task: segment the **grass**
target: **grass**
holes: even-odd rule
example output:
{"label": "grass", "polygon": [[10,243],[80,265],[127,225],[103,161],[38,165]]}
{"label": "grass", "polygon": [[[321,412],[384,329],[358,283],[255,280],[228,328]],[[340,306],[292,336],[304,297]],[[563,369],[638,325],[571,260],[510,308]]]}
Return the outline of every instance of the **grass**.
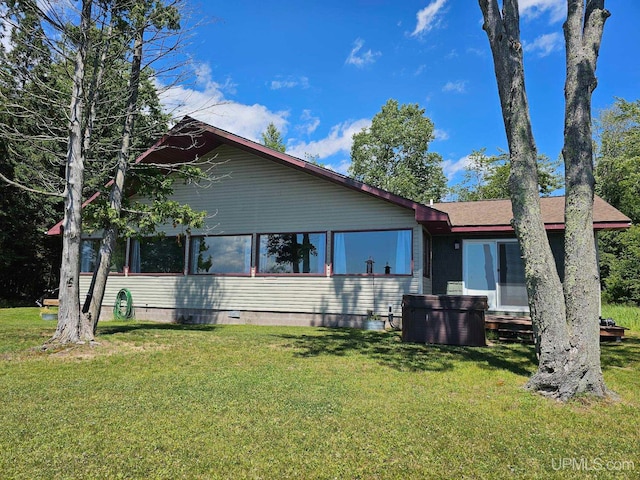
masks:
{"label": "grass", "polygon": [[501,344],[478,348],[402,344],[397,333],[339,329],[238,326],[194,326],[128,322],[104,322],[99,328],[100,346],[81,346],[45,353],[36,348],[54,332],[55,324],[38,319],[38,309],[1,309],[0,314],[0,432],[0,470],[2,478],[164,478],[168,479],[251,478],[359,478],[363,479],[450,478],[598,478],[637,478],[640,471],[639,435],[640,413],[640,333],[632,331],[623,343],[602,345],[602,360],[605,380],[622,398],[617,402],[580,399],[563,405],[524,391],[521,387],[534,369],[535,356],[530,345]]}
{"label": "grass", "polygon": [[636,331],[640,331],[640,307],[626,305],[610,304],[603,304],[602,309],[602,318],[611,318],[615,321],[617,325],[623,326],[632,329]]}

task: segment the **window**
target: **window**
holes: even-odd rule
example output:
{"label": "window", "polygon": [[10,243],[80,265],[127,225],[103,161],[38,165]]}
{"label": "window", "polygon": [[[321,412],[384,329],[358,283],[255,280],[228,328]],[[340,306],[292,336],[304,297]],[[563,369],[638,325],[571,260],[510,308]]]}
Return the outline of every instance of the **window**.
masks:
{"label": "window", "polygon": [[[95,271],[96,264],[102,239],[84,239],[81,243],[81,272],[88,273]],[[126,244],[124,240],[122,241],[118,240],[116,243],[114,250],[112,254],[110,272],[122,273],[124,269],[126,249]]]}
{"label": "window", "polygon": [[326,233],[288,233],[286,234],[271,234],[259,236],[259,273],[288,274],[323,274],[325,270],[326,250]]}
{"label": "window", "polygon": [[333,273],[338,274],[368,274],[368,261],[373,260],[371,273],[377,274],[411,275],[412,243],[412,230],[390,230],[388,231],[375,231],[335,233],[333,240]]}
{"label": "window", "polygon": [[190,273],[195,274],[250,274],[251,260],[251,235],[243,235],[239,236],[226,236],[196,237],[192,238],[190,252],[191,256],[190,263]]}
{"label": "window", "polygon": [[184,269],[184,245],[181,237],[150,237],[146,238],[132,240],[130,270],[133,273],[182,273]]}

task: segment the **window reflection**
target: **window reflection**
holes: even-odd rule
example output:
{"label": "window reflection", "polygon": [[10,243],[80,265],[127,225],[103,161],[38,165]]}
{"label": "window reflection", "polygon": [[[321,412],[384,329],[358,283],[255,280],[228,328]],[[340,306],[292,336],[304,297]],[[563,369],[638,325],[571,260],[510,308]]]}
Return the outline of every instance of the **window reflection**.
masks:
{"label": "window reflection", "polygon": [[326,233],[286,233],[284,234],[276,234],[260,235],[259,240],[260,249],[259,254],[259,272],[282,274],[291,273],[296,274],[301,273],[324,274],[326,254],[325,250],[326,240]]}
{"label": "window reflection", "polygon": [[340,232],[334,234],[333,247],[333,270],[335,274],[367,274],[367,262],[373,260],[371,267],[374,274],[386,274],[407,275],[411,274],[411,262],[412,230],[390,230],[386,231]]}
{"label": "window reflection", "polygon": [[181,237],[147,237],[149,238],[136,239],[132,241],[130,269],[131,273],[182,273],[184,269],[184,245]]}
{"label": "window reflection", "polygon": [[192,238],[191,247],[190,273],[197,274],[249,274],[251,265],[251,235],[242,235],[240,236],[228,236],[196,237]]}
{"label": "window reflection", "polygon": [[[83,239],[81,245],[81,272],[86,273],[90,273],[94,271],[98,260],[98,255],[102,239]],[[112,253],[110,272],[122,273],[124,269],[126,250],[126,244],[124,240],[118,240]]]}

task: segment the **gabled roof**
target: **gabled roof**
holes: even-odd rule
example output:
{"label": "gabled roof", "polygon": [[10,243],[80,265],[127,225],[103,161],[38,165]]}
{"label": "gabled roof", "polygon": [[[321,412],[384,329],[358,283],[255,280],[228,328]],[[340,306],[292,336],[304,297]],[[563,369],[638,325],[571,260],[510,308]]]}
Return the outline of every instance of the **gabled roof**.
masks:
{"label": "gabled roof", "polygon": [[[277,151],[263,145],[186,116],[154,145],[138,157],[135,163],[150,163],[162,165],[186,163],[205,155],[222,145],[228,145],[265,159],[297,170],[358,192],[380,199],[409,210],[413,210],[417,222],[425,226],[432,235],[452,233],[481,233],[514,232],[510,222],[513,217],[510,200],[492,200],[468,202],[439,203],[429,206],[418,203],[376,187],[368,185],[330,170]],[[630,219],[597,196],[594,202],[594,229],[621,229],[630,227]],[[540,199],[546,230],[564,230],[564,197],[548,197]],[[48,231],[48,235],[61,235],[62,220]],[[83,206],[95,200],[100,194],[94,194]]]}
{"label": "gabled roof", "polygon": [[[222,145],[228,145],[282,165],[295,169],[355,191],[363,193],[413,211],[417,222],[423,224],[430,232],[447,231],[450,227],[447,214],[430,207],[355,180],[330,170],[277,151],[263,145],[186,116],[153,146],[139,156],[134,163],[172,164],[177,163],[186,163],[203,156]],[[61,221],[47,232],[48,235],[61,235]],[[85,204],[94,200],[98,195],[94,195]]]}
{"label": "gabled roof", "polygon": [[[507,200],[487,200],[468,202],[436,203],[433,207],[449,215],[452,233],[472,233],[495,232],[499,231],[512,232],[511,221],[513,217],[511,201]],[[593,221],[594,229],[598,230],[607,229],[620,229],[629,228],[631,220],[597,195],[594,199]],[[564,218],[565,196],[545,197],[540,198],[541,213],[547,230],[552,231],[564,230]]]}

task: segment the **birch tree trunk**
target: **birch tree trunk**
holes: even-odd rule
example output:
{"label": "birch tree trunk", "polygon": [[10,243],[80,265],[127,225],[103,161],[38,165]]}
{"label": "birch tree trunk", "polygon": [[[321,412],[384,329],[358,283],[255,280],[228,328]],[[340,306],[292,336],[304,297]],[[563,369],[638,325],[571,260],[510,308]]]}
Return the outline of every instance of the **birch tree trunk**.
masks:
{"label": "birch tree trunk", "polygon": [[[137,104],[143,48],[144,34],[144,27],[139,27],[135,34],[127,103],[121,145],[118,155],[118,159],[115,176],[110,194],[110,210],[116,218],[120,216],[124,191],[124,185],[127,168],[131,140],[137,109]],[[118,236],[118,225],[112,221],[105,230],[98,256],[98,261],[92,277],[90,288],[83,306],[83,313],[87,314],[87,321],[91,330],[95,334],[109,274],[112,256]]]}
{"label": "birch tree trunk", "polygon": [[87,56],[92,7],[92,0],[83,0],[75,61],[70,109],[69,137],[66,164],[66,181],[63,226],[63,243],[59,290],[59,307],[57,328],[50,342],[55,343],[74,343],[93,340],[93,333],[85,328],[81,319],[79,291],[80,254],[82,219],[82,194],[84,169],[83,132],[85,63]]}
{"label": "birch tree trunk", "polygon": [[[568,0],[569,9],[565,32],[567,47],[567,73],[565,119],[565,146],[563,151],[567,170],[567,189],[565,251],[565,287],[560,281],[541,217],[536,166],[537,153],[532,132],[524,77],[522,45],[520,39],[518,0],[504,0],[502,13],[496,0],[479,0],[484,19],[483,29],[487,32],[493,56],[495,72],[510,156],[511,170],[509,182],[514,218],[513,222],[524,262],[526,283],[539,363],[538,370],[527,383],[527,388],[564,400],[582,392],[603,396],[606,392],[600,367],[598,313],[599,297],[597,267],[592,221],[593,191],[590,120],[590,97],[595,85],[595,61],[605,19],[608,14],[604,8],[604,1],[588,0],[584,23],[594,38],[585,41],[582,37],[583,0]],[[591,56],[585,53],[591,47]]]}

